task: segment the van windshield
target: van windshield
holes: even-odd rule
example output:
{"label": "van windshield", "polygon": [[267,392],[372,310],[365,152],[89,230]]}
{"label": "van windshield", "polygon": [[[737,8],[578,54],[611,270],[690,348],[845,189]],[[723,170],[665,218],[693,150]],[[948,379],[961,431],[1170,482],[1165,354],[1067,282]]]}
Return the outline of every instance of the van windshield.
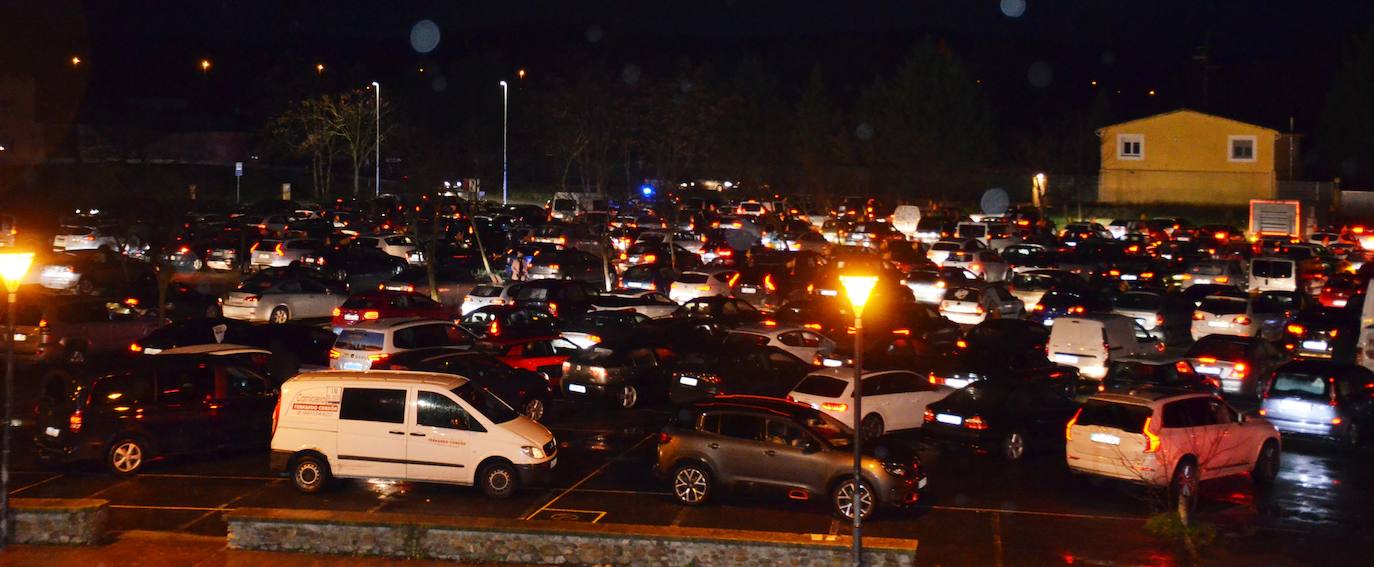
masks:
{"label": "van windshield", "polygon": [[1256,260],[1252,262],[1252,274],[1254,277],[1271,278],[1285,278],[1292,277],[1293,273],[1293,263],[1289,261],[1273,260]]}
{"label": "van windshield", "polygon": [[453,394],[461,399],[492,422],[497,424],[506,423],[516,418],[519,414],[503,401],[484,388],[469,382],[451,390]]}

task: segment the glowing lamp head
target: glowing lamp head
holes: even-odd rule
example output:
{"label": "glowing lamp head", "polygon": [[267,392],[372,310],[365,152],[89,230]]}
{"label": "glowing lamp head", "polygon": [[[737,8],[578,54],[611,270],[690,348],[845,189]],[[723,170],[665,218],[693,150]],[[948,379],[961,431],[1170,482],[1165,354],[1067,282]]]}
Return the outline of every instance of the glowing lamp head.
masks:
{"label": "glowing lamp head", "polygon": [[12,293],[17,292],[20,284],[29,269],[33,258],[33,253],[0,253],[0,279],[3,279],[6,290]]}
{"label": "glowing lamp head", "polygon": [[877,276],[844,275],[839,278],[854,309],[856,316],[862,316],[864,308],[869,299],[870,295],[878,280]]}

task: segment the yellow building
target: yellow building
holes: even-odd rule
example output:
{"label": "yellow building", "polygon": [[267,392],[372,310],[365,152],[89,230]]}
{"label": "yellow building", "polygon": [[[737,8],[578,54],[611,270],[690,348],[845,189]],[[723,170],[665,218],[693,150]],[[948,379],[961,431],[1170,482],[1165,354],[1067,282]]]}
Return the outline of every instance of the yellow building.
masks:
{"label": "yellow building", "polygon": [[1280,135],[1275,130],[1185,109],[1181,109],[1101,128],[1096,132],[1101,141],[1101,162],[1098,201],[1105,203],[1180,203],[1206,205],[1242,205],[1253,199],[1273,199],[1276,193],[1276,152],[1288,149],[1275,147]]}

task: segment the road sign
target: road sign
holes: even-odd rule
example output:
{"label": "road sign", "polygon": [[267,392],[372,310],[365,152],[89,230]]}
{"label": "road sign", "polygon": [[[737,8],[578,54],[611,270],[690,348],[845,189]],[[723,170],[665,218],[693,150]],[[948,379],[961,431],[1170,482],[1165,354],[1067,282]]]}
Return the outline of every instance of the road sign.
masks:
{"label": "road sign", "polygon": [[243,162],[235,162],[235,177],[242,177],[243,173]]}

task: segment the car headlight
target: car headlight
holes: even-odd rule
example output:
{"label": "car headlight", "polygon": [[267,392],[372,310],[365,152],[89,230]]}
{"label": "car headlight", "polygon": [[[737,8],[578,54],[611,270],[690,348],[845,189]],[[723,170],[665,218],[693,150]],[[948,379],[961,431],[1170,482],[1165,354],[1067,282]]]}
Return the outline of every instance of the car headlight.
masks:
{"label": "car headlight", "polygon": [[543,459],[546,455],[541,447],[531,446],[522,446],[521,449],[526,456],[535,459]]}

